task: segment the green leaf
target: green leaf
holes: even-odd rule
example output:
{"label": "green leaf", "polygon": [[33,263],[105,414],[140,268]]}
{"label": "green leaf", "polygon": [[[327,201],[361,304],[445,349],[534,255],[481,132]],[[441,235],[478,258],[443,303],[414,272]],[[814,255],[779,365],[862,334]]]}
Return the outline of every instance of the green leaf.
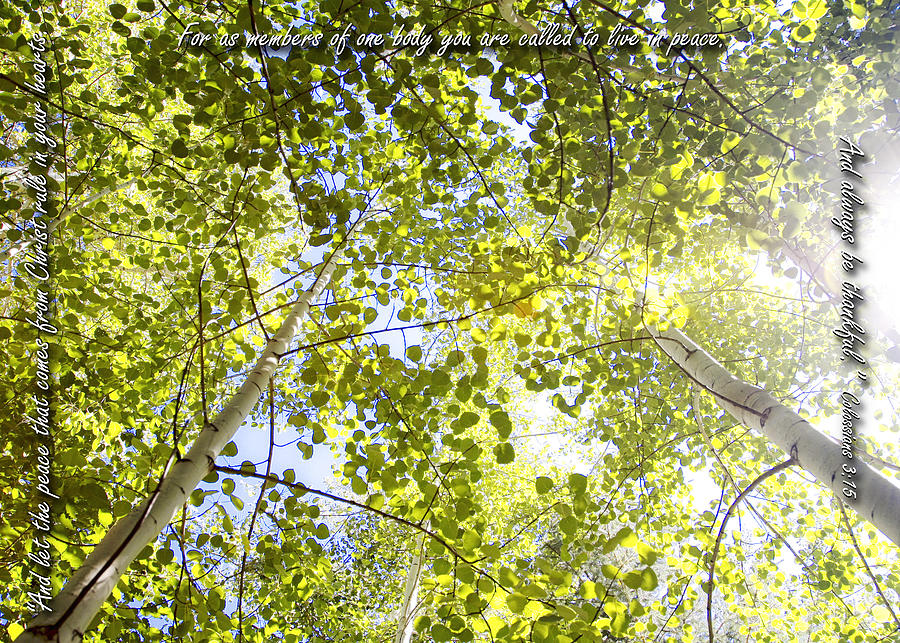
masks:
{"label": "green leaf", "polygon": [[512,445],[508,441],[495,446],[494,451],[495,457],[498,464],[507,464],[513,462],[515,458],[515,453]]}
{"label": "green leaf", "polygon": [[490,414],[490,423],[497,429],[499,437],[502,439],[508,438],[512,430],[512,425],[510,421],[509,416],[505,411],[499,410]]}
{"label": "green leaf", "polygon": [[767,240],[768,236],[765,232],[758,230],[749,230],[746,235],[747,246],[754,250],[759,250],[763,248],[763,242]]}
{"label": "green leaf", "polygon": [[642,563],[647,565],[651,565],[657,560],[657,553],[649,546],[641,542],[636,542],[635,548]]}
{"label": "green leaf", "polygon": [[623,583],[628,587],[632,589],[636,589],[641,586],[642,579],[641,577],[641,573],[637,571],[632,571],[625,574],[622,578]]}
{"label": "green leaf", "polygon": [[463,536],[463,540],[462,541],[465,548],[470,551],[473,551],[479,548],[481,545],[482,540],[480,535],[473,531],[466,531]]}
{"label": "green leaf", "polygon": [[612,551],[617,547],[621,546],[628,547],[632,547],[636,546],[638,542],[637,538],[631,528],[625,525],[624,527],[620,528],[614,536],[605,543],[603,549],[604,553],[608,553]]}
{"label": "green leaf", "polygon": [[586,600],[592,600],[598,598],[596,583],[592,581],[585,581],[579,589],[579,595]]}
{"label": "green leaf", "polygon": [[548,477],[542,476],[538,476],[535,480],[535,486],[537,493],[542,495],[547,493],[551,491],[554,487],[554,483],[552,479]]}
{"label": "green leaf", "polygon": [[610,629],[613,634],[617,636],[622,636],[626,634],[629,621],[629,617],[626,605],[614,599],[608,599],[604,604],[603,608],[611,620]]}
{"label": "green leaf", "polygon": [[737,146],[741,139],[737,134],[731,133],[725,139],[720,146],[720,150],[722,154],[726,154],[732,150]]}
{"label": "green leaf", "polygon": [[461,427],[465,428],[475,426],[478,422],[480,418],[478,414],[470,411],[468,411],[459,416],[458,421]]}
{"label": "green leaf", "polygon": [[180,138],[174,140],[171,147],[171,151],[173,155],[178,158],[183,158],[188,157],[190,153],[188,149],[184,140]]}
{"label": "green leaf", "polygon": [[560,530],[564,533],[570,536],[574,535],[579,527],[579,523],[577,519],[573,516],[566,516],[560,521],[559,526]]}
{"label": "green leaf", "polygon": [[639,588],[645,591],[653,591],[658,585],[658,579],[654,571],[651,567],[647,567],[640,572],[640,579]]}
{"label": "green leaf", "polygon": [[354,111],[349,113],[344,117],[344,121],[348,127],[352,130],[356,130],[360,128],[365,123],[365,119],[361,113]]}
{"label": "green leaf", "polygon": [[568,485],[573,494],[577,495],[585,493],[587,486],[587,477],[581,474],[574,473],[576,474],[570,474],[568,480]]}
{"label": "green leaf", "polygon": [[513,613],[518,614],[522,613],[529,601],[529,599],[520,593],[516,592],[513,592],[506,597],[506,602],[509,608]]}

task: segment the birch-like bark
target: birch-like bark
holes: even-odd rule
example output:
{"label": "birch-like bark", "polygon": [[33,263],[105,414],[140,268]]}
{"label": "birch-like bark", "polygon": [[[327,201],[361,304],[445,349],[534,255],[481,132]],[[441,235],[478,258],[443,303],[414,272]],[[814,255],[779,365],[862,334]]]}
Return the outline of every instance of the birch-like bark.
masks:
{"label": "birch-like bark", "polygon": [[[809,275],[826,293],[837,308],[841,306],[840,281],[822,264],[816,264],[803,254],[799,253],[775,232],[772,236],[780,239],[783,251],[798,267]],[[893,320],[876,302],[868,301],[866,305],[867,316],[876,330],[893,344],[887,349],[900,347],[900,332],[895,328]],[[499,0],[498,5],[499,12],[506,22],[527,35],[537,35],[541,32],[531,23],[514,12],[514,0]],[[644,74],[649,71],[628,65],[617,63],[616,68],[629,72]],[[568,53],[585,62],[594,63],[589,57],[578,51]],[[681,81],[686,80],[677,76],[662,74],[657,72],[657,76],[668,80]],[[889,354],[887,357],[893,361],[899,361]],[[610,227],[611,233],[615,227]]]}
{"label": "birch-like bark", "polygon": [[409,568],[404,591],[403,600],[398,616],[398,624],[394,643],[410,643],[414,632],[414,621],[418,598],[418,590],[424,556],[424,542],[425,534],[421,533],[417,541],[415,552]]}
{"label": "birch-like bark", "polygon": [[116,523],[104,537],[51,603],[52,610],[34,618],[25,632],[16,640],[20,643],[76,643],[80,641],[88,625],[135,557],[157,537],[209,471],[221,451],[230,441],[265,391],[282,354],[286,352],[301,323],[308,313],[312,301],[316,299],[331,279],[339,255],[336,251],[326,262],[314,283],[298,299],[278,331],[271,339],[244,383],[216,417],[205,425],[196,440],[183,458],[176,461],[164,476],[156,492]]}
{"label": "birch-like bark", "polygon": [[[647,328],[660,348],[689,378],[715,397],[719,405],[744,425],[759,432],[788,454],[794,456],[799,465],[843,500],[844,478],[850,479],[856,488],[857,499],[847,502],[859,515],[877,528],[895,544],[900,545],[900,489],[875,471],[861,459],[855,457],[850,462],[842,455],[840,445],[819,431],[795,412],[776,400],[770,393],[737,378],[680,331],[671,326],[662,332],[655,327]],[[855,475],[846,476],[841,466],[846,464],[855,468]]]}

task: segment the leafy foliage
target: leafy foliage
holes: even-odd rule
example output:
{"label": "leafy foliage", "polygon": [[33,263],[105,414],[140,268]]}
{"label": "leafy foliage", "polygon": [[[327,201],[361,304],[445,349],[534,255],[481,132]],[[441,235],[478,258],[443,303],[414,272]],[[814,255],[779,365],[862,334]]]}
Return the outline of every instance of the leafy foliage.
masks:
{"label": "leafy foliage", "polygon": [[[60,333],[53,338],[56,376],[54,581],[59,587],[113,523],[147,495],[236,387],[322,263],[340,249],[340,265],[254,413],[183,510],[122,578],[85,640],[383,640],[391,638],[412,542],[423,532],[427,543],[416,629],[420,641],[704,640],[706,593],[714,593],[716,635],[759,641],[874,641],[895,635],[900,581],[891,544],[794,469],[768,480],[723,540],[713,586],[704,585],[725,506],[784,455],[731,419],[656,348],[646,328],[667,319],[687,332],[737,375],[827,426],[846,376],[830,333],[840,288],[828,270],[837,137],[852,136],[867,150],[896,145],[896,9],[885,3],[620,3],[435,4],[413,2],[192,4],[143,1],[36,9],[15,0],[0,10],[2,22],[3,203],[8,245],[20,244],[32,217],[26,190],[12,169],[27,167],[32,92],[27,35],[40,31],[52,38],[52,79],[46,103],[59,147],[49,174],[60,223],[53,237],[54,283]],[[10,346],[3,368],[2,534],[5,637],[22,630],[27,570],[17,552],[29,534],[31,430],[21,421],[30,411],[31,289],[19,254],[8,255],[0,335]],[[656,47],[519,47],[520,22],[604,37],[618,25],[639,34],[720,31],[726,47],[702,49]],[[341,34],[415,33],[420,25],[431,35],[510,36],[510,44],[417,53],[415,48],[328,47]],[[327,448],[336,453],[342,488],[318,491],[303,467]],[[323,44],[278,51],[246,44],[246,37],[284,33],[321,37]],[[877,359],[870,397],[895,391],[896,366]],[[865,450],[889,461],[896,449],[861,436]],[[722,490],[710,501],[694,498],[698,476]],[[185,31],[212,36],[201,47],[179,41]]]}

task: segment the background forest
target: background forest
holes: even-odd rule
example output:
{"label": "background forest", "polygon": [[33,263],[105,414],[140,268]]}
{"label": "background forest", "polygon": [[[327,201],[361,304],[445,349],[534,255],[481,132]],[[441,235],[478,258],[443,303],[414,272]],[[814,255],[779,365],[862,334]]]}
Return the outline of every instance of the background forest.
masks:
{"label": "background forest", "polygon": [[[743,2],[736,0],[409,2],[404,0],[55,2],[0,4],[0,219],[3,229],[0,497],[0,641],[89,641],[642,641],[900,641],[900,489],[898,485],[896,283],[878,260],[896,261],[895,193],[900,172],[900,8],[887,0]],[[49,343],[53,388],[53,524],[49,534],[54,610],[32,621],[38,490],[35,367],[40,340]],[[851,276],[866,294],[856,317],[864,327],[863,366],[841,358],[842,250],[865,261]],[[53,334],[34,330],[36,232],[50,231]],[[853,460],[840,456],[842,393],[860,397]],[[849,178],[860,196],[852,249],[836,225]],[[39,105],[53,143],[46,169],[35,161]],[[53,207],[36,214],[32,176],[45,176]],[[856,499],[841,495],[841,465],[852,462],[859,487]],[[674,40],[683,35],[719,34],[703,48]],[[269,49],[267,37],[296,36],[296,46]],[[45,66],[46,94],[34,81]],[[46,51],[28,45],[42,33]]]}

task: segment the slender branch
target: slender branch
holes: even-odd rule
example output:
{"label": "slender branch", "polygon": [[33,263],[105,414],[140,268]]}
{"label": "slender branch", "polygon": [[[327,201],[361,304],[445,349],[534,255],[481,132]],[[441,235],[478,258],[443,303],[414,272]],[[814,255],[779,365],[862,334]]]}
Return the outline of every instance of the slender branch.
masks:
{"label": "slender branch", "polygon": [[[177,459],[165,473],[151,496],[114,524],[101,541],[53,600],[51,610],[35,617],[20,638],[21,643],[46,643],[49,639],[58,643],[73,643],[82,639],[89,624],[129,566],[146,545],[159,535],[214,464],[217,457],[232,438],[255,406],[276,369],[280,354],[286,351],[309,311],[309,305],[328,285],[343,247],[338,245],[328,256],[321,271],[309,289],[301,295],[277,332],[264,349],[255,366],[241,386],[212,421],[206,422],[197,438],[185,456]],[[364,214],[352,227],[360,224],[368,215]]]}
{"label": "slender branch", "polygon": [[796,458],[792,457],[761,474],[748,485],[737,497],[728,508],[724,517],[717,536],[710,561],[707,588],[707,620],[709,643],[714,643],[712,620],[712,604],[713,582],[716,561],[725,528],[734,511],[741,501],[745,499],[757,486],[770,477],[797,463]]}
{"label": "slender branch", "polygon": [[900,619],[894,610],[891,603],[886,597],[878,581],[869,565],[867,560],[860,547],[852,526],[843,504],[839,499],[837,504],[849,533],[854,548],[865,568],[867,573],[884,605],[897,625],[898,631],[900,631]]}
{"label": "slender branch", "polygon": [[404,525],[428,536],[440,544],[455,556],[467,563],[471,564],[475,562],[468,559],[461,554],[443,538],[436,533],[418,523],[373,507],[369,505],[308,486],[298,482],[290,482],[273,474],[262,474],[255,472],[223,465],[213,465],[212,470],[233,475],[255,478],[283,485],[293,489],[297,489],[344,504],[350,505]]}
{"label": "slender branch", "polygon": [[[88,205],[111,194],[126,189],[137,182],[139,178],[135,177],[130,180],[106,189],[94,194],[75,205],[68,208],[64,208],[57,216],[47,222],[47,234],[50,235],[71,212],[75,212]],[[16,255],[21,253],[28,249],[35,241],[24,236],[12,245],[4,250],[0,251],[0,262],[5,261]]]}

